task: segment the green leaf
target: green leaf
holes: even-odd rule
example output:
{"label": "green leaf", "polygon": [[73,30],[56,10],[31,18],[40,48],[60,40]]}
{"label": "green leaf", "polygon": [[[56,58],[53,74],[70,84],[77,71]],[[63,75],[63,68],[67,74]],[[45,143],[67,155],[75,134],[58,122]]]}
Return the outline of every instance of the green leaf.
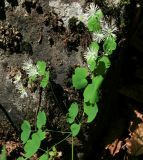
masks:
{"label": "green leaf", "polygon": [[25,120],[24,120],[23,124],[21,126],[22,131],[21,135],[21,139],[23,142],[23,144],[25,144],[29,138],[29,137],[31,133],[31,127],[29,122]]}
{"label": "green leaf", "polygon": [[86,68],[82,67],[78,67],[75,69],[75,73],[72,77],[73,88],[74,87],[77,89],[81,89],[85,87],[88,83],[86,79],[86,78],[88,74],[88,70]]}
{"label": "green leaf", "polygon": [[87,121],[88,123],[92,122],[95,118],[97,114],[98,110],[98,107],[96,103],[93,105],[89,104],[89,105],[86,103],[84,103],[84,112],[88,117],[87,116]]}
{"label": "green leaf", "polygon": [[116,48],[117,44],[116,43],[116,39],[114,37],[111,36],[107,37],[105,41],[104,40],[103,49],[106,55],[111,55]]}
{"label": "green leaf", "polygon": [[43,61],[37,61],[38,74],[41,76],[45,74],[46,67],[46,63]]}
{"label": "green leaf", "polygon": [[36,80],[37,76],[38,75],[34,75],[34,76],[29,77],[29,79],[28,83],[31,83]]}
{"label": "green leaf", "polygon": [[95,42],[92,42],[89,46],[90,50],[91,50],[97,53],[99,51],[99,47],[98,43],[94,41]]}
{"label": "green leaf", "polygon": [[97,65],[96,66],[96,61],[92,59],[89,59],[87,62],[89,66],[90,71],[92,72],[96,69]]}
{"label": "green leaf", "polygon": [[50,157],[54,157],[55,156],[55,152],[54,151],[50,151],[49,153]]}
{"label": "green leaf", "polygon": [[73,123],[78,113],[78,105],[75,101],[74,103],[72,103],[68,111],[67,120],[68,123]]}
{"label": "green leaf", "polygon": [[94,32],[99,32],[101,30],[101,26],[100,22],[103,17],[103,13],[102,13],[101,9],[100,9],[96,11],[94,15],[90,16],[88,20],[87,26],[89,30],[89,31]]}
{"label": "green leaf", "polygon": [[98,90],[95,90],[94,88],[94,84],[87,84],[89,85],[85,88],[84,93],[84,102],[88,102],[92,104],[95,104],[93,103],[98,102],[99,98],[98,94]]}
{"label": "green leaf", "polygon": [[6,150],[5,146],[3,146],[1,155],[0,156],[0,160],[7,160],[6,155]]}
{"label": "green leaf", "polygon": [[77,124],[75,123],[70,126],[70,127],[72,134],[73,137],[77,136],[80,130],[80,124]]}
{"label": "green leaf", "polygon": [[98,62],[104,62],[106,69],[107,69],[111,66],[111,62],[109,58],[106,56],[102,56],[99,60]]}
{"label": "green leaf", "polygon": [[48,85],[49,81],[49,71],[46,71],[44,77],[40,83],[40,85],[43,89],[44,88]]}
{"label": "green leaf", "polygon": [[22,157],[20,157],[16,160],[26,160]]}
{"label": "green leaf", "polygon": [[39,129],[43,128],[41,127],[46,125],[46,115],[44,111],[39,111],[38,115],[37,116],[37,128]]}
{"label": "green leaf", "polygon": [[46,153],[42,155],[39,160],[48,160],[49,158],[48,157],[48,153],[47,155]]}
{"label": "green leaf", "polygon": [[89,102],[91,104],[95,104],[96,101],[97,103],[99,99],[98,95],[98,91],[103,81],[103,76],[99,75],[95,77],[94,77],[92,81],[92,84],[88,84],[88,85],[85,89],[83,94],[84,96],[84,102]]}
{"label": "green leaf", "polygon": [[38,129],[37,133],[39,136],[41,141],[46,138],[46,132],[41,130],[42,129]]}
{"label": "green leaf", "polygon": [[105,65],[103,61],[99,61],[96,68],[96,71],[95,71],[97,75],[104,75],[105,74],[107,70]]}
{"label": "green leaf", "polygon": [[99,74],[104,75],[107,71],[111,64],[110,60],[107,56],[103,56],[98,60],[98,64],[96,70],[96,74]]}
{"label": "green leaf", "polygon": [[92,16],[88,19],[87,26],[90,32],[97,32],[101,30],[100,20],[94,15]]}
{"label": "green leaf", "polygon": [[35,154],[38,150],[40,146],[41,142],[40,138],[37,133],[35,133],[32,135],[32,139],[27,141],[27,142],[24,147],[25,154],[23,155],[27,158],[29,158]]}
{"label": "green leaf", "polygon": [[102,19],[104,15],[103,14],[102,10],[100,9],[96,11],[95,15],[100,21]]}

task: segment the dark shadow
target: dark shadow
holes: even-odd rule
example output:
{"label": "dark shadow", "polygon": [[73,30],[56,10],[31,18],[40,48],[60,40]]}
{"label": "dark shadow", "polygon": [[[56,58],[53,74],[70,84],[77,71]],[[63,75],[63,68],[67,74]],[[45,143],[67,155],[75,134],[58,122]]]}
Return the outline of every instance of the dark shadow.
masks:
{"label": "dark shadow", "polygon": [[29,1],[25,1],[23,4],[23,8],[24,6],[26,10],[30,15],[32,9],[35,8],[36,8],[36,2]]}
{"label": "dark shadow", "polygon": [[7,0],[7,2],[11,4],[12,7],[18,6],[18,0]]}
{"label": "dark shadow", "polygon": [[5,8],[5,1],[4,0],[0,0],[0,20],[5,20],[6,19]]}
{"label": "dark shadow", "polygon": [[40,5],[39,3],[36,8],[37,13],[39,14],[43,14],[43,9]]}
{"label": "dark shadow", "polygon": [[22,42],[20,48],[20,52],[25,52],[29,54],[33,54],[33,52],[32,45],[28,42],[24,42],[26,41]]}

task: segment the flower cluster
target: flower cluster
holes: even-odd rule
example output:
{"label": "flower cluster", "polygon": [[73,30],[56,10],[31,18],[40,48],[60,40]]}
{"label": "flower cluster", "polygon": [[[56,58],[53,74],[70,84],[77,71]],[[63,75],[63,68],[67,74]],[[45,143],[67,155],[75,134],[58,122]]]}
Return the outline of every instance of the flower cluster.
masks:
{"label": "flower cluster", "polygon": [[36,65],[33,65],[33,61],[30,59],[29,59],[23,63],[23,65],[22,69],[25,70],[29,78],[30,77],[36,77],[38,74],[38,69]]}
{"label": "flower cluster", "polygon": [[[20,94],[20,97],[23,98],[28,97],[28,94],[26,86],[25,88],[22,81],[22,73],[18,70],[13,78],[13,83],[14,83],[16,88]],[[29,78],[36,77],[38,74],[38,69],[36,65],[34,65],[32,60],[30,59],[26,60],[25,60],[23,64],[22,69],[25,71]]]}
{"label": "flower cluster", "polygon": [[92,48],[87,48],[87,51],[85,55],[84,56],[87,61],[94,60],[96,60],[98,56],[98,50],[96,53],[95,50]]}
{"label": "flower cluster", "polygon": [[61,17],[66,27],[68,27],[69,18],[70,19],[74,17],[78,19],[78,20],[82,22],[86,25],[87,25],[87,22],[90,16],[95,14],[95,13],[99,8],[93,3],[92,2],[89,7],[88,5],[85,9],[85,13],[83,10],[82,6],[77,2],[73,2],[69,5],[70,4],[65,4],[63,3],[59,0],[54,0],[56,1],[51,1],[49,2],[49,6],[53,8],[56,13]]}

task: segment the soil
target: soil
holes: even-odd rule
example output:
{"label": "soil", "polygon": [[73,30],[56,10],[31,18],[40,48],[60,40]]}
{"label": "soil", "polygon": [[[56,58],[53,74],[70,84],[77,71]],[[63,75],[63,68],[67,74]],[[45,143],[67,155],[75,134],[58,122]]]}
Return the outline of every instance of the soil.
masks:
{"label": "soil", "polygon": [[[41,109],[45,111],[48,120],[46,126],[49,130],[69,132],[69,126],[66,120],[66,115],[70,104],[75,101],[82,104],[82,92],[78,92],[72,87],[71,78],[75,67],[86,65],[84,58],[84,52],[91,42],[91,35],[82,23],[77,24],[75,18],[70,20],[68,30],[64,25],[61,19],[49,6],[47,0],[40,0],[36,1],[32,0],[1,0],[0,3],[0,86],[0,151],[5,143],[8,154],[7,160],[14,160],[21,155],[23,151],[22,144],[20,140],[21,124],[26,118],[34,126],[37,111],[40,103]],[[130,40],[136,38],[136,31],[141,23],[141,18],[142,12],[140,12],[139,17],[132,18],[131,10],[134,9],[134,14],[136,11],[134,8],[134,3],[123,9],[123,15],[117,10],[106,7],[106,3],[96,1],[106,15],[113,15],[119,21],[119,16],[125,20],[129,19],[126,24],[126,27],[122,28],[118,37],[119,41],[119,46],[115,54],[111,57],[112,66],[107,75],[102,86],[98,114],[95,120],[90,124],[83,123],[80,133],[74,140],[74,160],[88,160],[92,159],[101,160],[124,160],[128,158],[130,160],[143,160],[142,156],[131,156],[127,153],[127,149],[120,148],[120,151],[114,157],[109,148],[105,149],[108,145],[113,143],[117,138],[123,142],[130,134],[129,130],[131,121],[136,122],[136,116],[134,112],[136,110],[142,113],[142,82],[143,72],[139,72],[142,68],[142,52]],[[12,67],[20,68],[24,60],[30,57],[35,63],[39,60],[45,60],[50,71],[50,85],[46,89],[42,90],[38,85],[34,88],[30,96],[25,100],[20,99],[18,94],[15,89],[13,84],[6,78],[10,72]],[[69,137],[57,147],[58,151],[62,152],[62,156],[56,159],[67,160],[71,160],[71,137]],[[43,148],[49,147],[67,137],[62,133],[49,132],[41,146]],[[32,95],[33,91],[37,93],[39,99],[33,100]],[[37,155],[41,155],[43,151],[39,151]],[[136,28],[132,25],[137,21]],[[85,5],[91,2],[85,0]],[[36,154],[33,159],[38,159]],[[71,1],[66,1],[66,3],[71,3]],[[6,33],[4,37],[2,32]]]}

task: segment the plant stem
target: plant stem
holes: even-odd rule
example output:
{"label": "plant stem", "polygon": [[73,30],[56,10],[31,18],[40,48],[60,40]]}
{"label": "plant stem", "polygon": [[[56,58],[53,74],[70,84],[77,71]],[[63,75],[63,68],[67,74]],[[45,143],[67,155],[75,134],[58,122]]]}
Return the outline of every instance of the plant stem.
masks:
{"label": "plant stem", "polygon": [[49,152],[52,148],[53,147],[59,145],[61,143],[69,137],[72,135],[70,134],[63,139],[54,145],[49,149]]}
{"label": "plant stem", "polygon": [[54,132],[67,134],[72,133],[70,132],[66,131],[68,132],[61,131],[49,130],[47,129],[44,131],[49,132]]}
{"label": "plant stem", "polygon": [[74,141],[73,143],[74,139],[73,141],[73,135],[72,137],[72,160],[74,160]]}

